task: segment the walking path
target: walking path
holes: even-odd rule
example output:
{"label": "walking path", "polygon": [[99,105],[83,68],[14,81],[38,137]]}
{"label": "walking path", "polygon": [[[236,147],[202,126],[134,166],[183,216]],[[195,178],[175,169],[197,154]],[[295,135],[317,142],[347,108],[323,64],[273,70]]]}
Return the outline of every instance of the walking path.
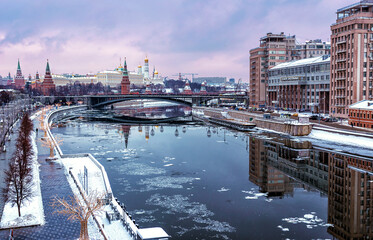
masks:
{"label": "walking path", "polygon": [[[43,203],[45,218],[45,225],[39,226],[14,229],[14,235],[15,239],[36,239],[40,240],[59,239],[78,239],[80,232],[80,223],[76,221],[74,222],[67,220],[67,216],[57,214],[53,214],[54,210],[51,206],[51,201],[55,195],[56,196],[67,198],[73,195],[73,193],[66,178],[63,167],[59,163],[51,162],[45,160],[49,155],[49,149],[41,147],[40,138],[43,134],[40,131],[37,137],[38,155],[38,159],[40,166],[41,190],[42,191]],[[0,233],[0,239],[6,239],[9,235],[9,230],[2,230]],[[39,126],[39,121],[34,120],[35,127]],[[10,141],[13,145],[14,141]],[[1,203],[3,206],[3,199]]]}

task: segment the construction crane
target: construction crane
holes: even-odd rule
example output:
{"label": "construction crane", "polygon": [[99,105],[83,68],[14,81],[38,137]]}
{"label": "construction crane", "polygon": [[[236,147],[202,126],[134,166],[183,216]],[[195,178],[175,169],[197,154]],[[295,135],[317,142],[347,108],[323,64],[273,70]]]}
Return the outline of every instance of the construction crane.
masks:
{"label": "construction crane", "polygon": [[177,75],[171,75],[174,76],[178,76],[180,81],[181,79],[182,81],[182,77],[187,75],[191,75],[192,77],[191,81],[192,80],[193,83],[194,76],[199,74],[197,73],[180,73]]}

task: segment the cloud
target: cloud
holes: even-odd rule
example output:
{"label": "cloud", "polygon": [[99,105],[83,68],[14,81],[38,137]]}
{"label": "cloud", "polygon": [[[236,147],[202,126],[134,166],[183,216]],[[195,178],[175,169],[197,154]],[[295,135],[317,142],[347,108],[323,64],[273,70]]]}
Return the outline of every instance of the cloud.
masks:
{"label": "cloud", "polygon": [[320,38],[327,40],[330,35],[330,24],[335,21],[335,10],[349,4],[349,0],[267,0],[263,1],[245,0],[160,0],[154,1],[144,0],[130,1],[110,0],[106,1],[92,0],[68,0],[62,1],[30,0],[4,0],[0,12],[0,74],[5,75],[9,72],[15,74],[17,58],[21,58],[21,63],[24,74],[35,74],[36,70],[44,70],[46,58],[50,59],[52,71],[56,73],[73,72],[78,73],[95,72],[106,69],[114,69],[119,63],[119,58],[126,56],[130,69],[135,69],[138,64],[142,64],[145,54],[149,56],[151,68],[154,64],[163,76],[170,76],[179,72],[196,72],[203,76],[223,76],[241,78],[246,81],[248,77],[248,51],[259,45],[259,38],[269,32],[283,32],[297,35],[299,41]]}

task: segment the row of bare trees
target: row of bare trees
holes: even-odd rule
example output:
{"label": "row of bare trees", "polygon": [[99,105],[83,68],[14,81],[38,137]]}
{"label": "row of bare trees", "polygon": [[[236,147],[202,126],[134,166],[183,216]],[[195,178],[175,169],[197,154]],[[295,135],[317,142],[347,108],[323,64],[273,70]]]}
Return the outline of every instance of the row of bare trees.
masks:
{"label": "row of bare trees", "polygon": [[5,172],[5,181],[6,185],[4,189],[3,188],[4,199],[6,202],[10,202],[12,206],[17,205],[18,211],[18,215],[21,216],[21,206],[26,200],[30,199],[33,195],[32,191],[33,181],[32,182],[33,177],[32,173],[33,155],[34,153],[31,141],[31,133],[33,129],[33,125],[32,121],[27,113],[25,113],[22,118],[20,127],[18,132],[18,136],[16,141],[15,150],[10,160],[8,168]]}

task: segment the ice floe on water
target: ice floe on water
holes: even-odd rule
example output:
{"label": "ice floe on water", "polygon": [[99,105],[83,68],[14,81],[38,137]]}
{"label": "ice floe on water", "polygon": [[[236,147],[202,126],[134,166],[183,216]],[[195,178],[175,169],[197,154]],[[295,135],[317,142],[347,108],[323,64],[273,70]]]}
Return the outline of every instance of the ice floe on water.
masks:
{"label": "ice floe on water", "polygon": [[188,197],[180,195],[166,196],[167,195],[154,194],[147,200],[145,204],[158,206],[167,209],[162,213],[171,215],[178,214],[183,214],[177,219],[180,221],[191,220],[195,223],[193,227],[190,228],[182,227],[182,223],[177,226],[171,226],[180,230],[176,233],[180,236],[190,231],[197,230],[203,230],[216,232],[220,233],[227,232],[234,232],[235,228],[231,226],[226,222],[222,222],[211,219],[210,217],[214,216],[213,212],[207,209],[206,205],[198,202],[191,202]]}
{"label": "ice floe on water", "polygon": [[252,200],[258,199],[260,197],[265,197],[269,194],[265,193],[258,193],[252,190],[248,191],[244,191],[243,189],[242,193],[248,194],[245,198],[245,199]]}
{"label": "ice floe on water", "polygon": [[280,228],[282,231],[289,231],[289,228],[285,228],[280,225],[276,227]]}
{"label": "ice floe on water", "polygon": [[216,191],[220,192],[225,192],[230,190],[230,189],[222,187],[222,188]]}
{"label": "ice floe on water", "polygon": [[170,161],[175,160],[175,158],[173,157],[165,157],[161,160],[165,163],[166,163]]}
{"label": "ice floe on water", "polygon": [[149,178],[140,180],[139,185],[143,185],[146,187],[146,191],[155,190],[166,188],[180,189],[184,187],[183,186],[182,184],[192,183],[195,179],[190,177],[173,177],[163,176],[159,176],[157,177]]}
{"label": "ice floe on water", "polygon": [[173,164],[165,164],[164,166],[166,167],[173,166]]}
{"label": "ice floe on water", "polygon": [[118,167],[118,165],[113,168],[119,172],[119,173],[129,175],[138,175],[142,176],[151,175],[165,174],[166,172],[164,169],[150,166],[146,164],[135,162],[127,162],[126,164],[120,165]]}
{"label": "ice floe on water", "polygon": [[305,224],[308,229],[312,229],[316,227],[323,227],[332,226],[331,224],[325,223],[322,219],[317,217],[315,212],[312,212],[308,214],[304,214],[303,217],[293,217],[283,218],[282,221],[293,224]]}

